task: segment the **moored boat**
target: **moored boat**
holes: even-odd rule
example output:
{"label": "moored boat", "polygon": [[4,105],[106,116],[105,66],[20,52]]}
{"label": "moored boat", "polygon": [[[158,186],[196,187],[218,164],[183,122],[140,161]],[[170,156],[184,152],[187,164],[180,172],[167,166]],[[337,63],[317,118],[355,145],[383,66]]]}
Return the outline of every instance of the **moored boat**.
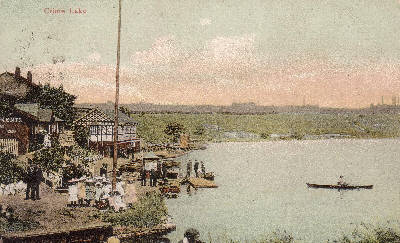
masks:
{"label": "moored boat", "polygon": [[214,177],[214,173],[212,172],[206,172],[203,176],[204,179],[213,181],[215,176]]}
{"label": "moored boat", "polygon": [[318,188],[333,189],[346,190],[363,189],[372,189],[373,187],[373,185],[330,185],[316,184],[306,183],[309,188]]}

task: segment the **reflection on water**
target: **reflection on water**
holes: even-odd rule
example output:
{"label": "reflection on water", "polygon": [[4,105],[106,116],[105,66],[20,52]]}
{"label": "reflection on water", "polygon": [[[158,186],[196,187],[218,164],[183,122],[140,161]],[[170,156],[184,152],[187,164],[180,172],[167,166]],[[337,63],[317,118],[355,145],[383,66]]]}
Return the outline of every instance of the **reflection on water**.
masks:
{"label": "reflection on water", "polygon": [[[205,161],[206,169],[216,172],[215,182],[220,186],[216,189],[199,189],[196,193],[193,189],[190,194],[182,193],[178,199],[167,200],[169,212],[177,225],[177,231],[168,235],[173,243],[181,238],[186,228],[193,227],[199,230],[203,239],[207,239],[207,235],[226,234],[237,240],[252,239],[276,230],[285,230],[291,232],[296,238],[309,242],[319,242],[336,238],[351,231],[362,222],[375,224],[400,219],[400,185],[399,181],[400,167],[400,140],[390,139],[380,140],[326,140],[304,141],[286,141],[255,143],[231,143],[211,144],[207,150],[195,151],[180,160],[196,159]],[[372,183],[375,187],[371,190],[340,191],[335,190],[307,188],[306,182],[321,184],[335,184],[340,175],[344,175],[347,181],[352,184],[368,185]]]}

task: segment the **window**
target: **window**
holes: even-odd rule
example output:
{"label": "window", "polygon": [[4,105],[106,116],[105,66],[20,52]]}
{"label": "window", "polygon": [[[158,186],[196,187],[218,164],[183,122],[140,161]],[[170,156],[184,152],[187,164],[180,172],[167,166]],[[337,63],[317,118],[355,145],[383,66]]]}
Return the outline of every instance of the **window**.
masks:
{"label": "window", "polygon": [[90,134],[92,135],[96,135],[97,133],[97,126],[90,126]]}
{"label": "window", "polygon": [[107,135],[112,135],[113,133],[113,131],[112,126],[107,126]]}

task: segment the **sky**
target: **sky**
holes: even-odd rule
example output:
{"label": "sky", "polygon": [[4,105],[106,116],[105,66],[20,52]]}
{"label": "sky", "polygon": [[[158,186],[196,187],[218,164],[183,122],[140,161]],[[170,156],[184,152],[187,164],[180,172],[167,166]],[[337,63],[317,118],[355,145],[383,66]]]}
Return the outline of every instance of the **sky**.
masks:
{"label": "sky", "polygon": [[[265,0],[242,1],[238,0],[122,0],[120,103],[149,102],[159,104],[203,104],[228,105],[234,102],[254,102],[260,105],[298,105],[307,104],[334,107],[364,107],[381,102],[383,95],[385,104],[390,104],[393,96],[400,96],[400,0],[305,0],[301,1]],[[69,92],[77,95],[77,102],[105,102],[114,100],[117,35],[118,0],[28,0],[22,1],[0,0],[0,73],[7,71],[14,72],[16,66],[21,67],[23,75],[31,69],[35,83],[49,83],[55,86],[62,85]],[[72,12],[79,9],[81,13]]]}

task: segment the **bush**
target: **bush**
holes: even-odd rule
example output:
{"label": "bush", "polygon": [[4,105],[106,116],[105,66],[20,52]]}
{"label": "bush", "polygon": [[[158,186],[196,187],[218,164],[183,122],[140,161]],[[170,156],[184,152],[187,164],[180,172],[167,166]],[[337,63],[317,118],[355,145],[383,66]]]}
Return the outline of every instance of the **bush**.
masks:
{"label": "bush", "polygon": [[101,217],[103,221],[111,223],[115,226],[127,226],[141,228],[150,228],[162,223],[164,219],[167,215],[167,208],[165,204],[164,200],[159,193],[153,192],[147,194],[143,197],[139,199],[139,201],[130,208],[126,210],[121,212],[117,212],[109,211],[104,213]]}
{"label": "bush", "polygon": [[166,134],[173,137],[173,140],[174,142],[178,142],[180,134],[183,133],[184,129],[183,125],[179,123],[175,122],[171,122],[173,123],[169,123],[164,130],[165,134]]}
{"label": "bush", "polygon": [[76,142],[80,147],[84,148],[88,148],[89,128],[81,126],[77,126],[75,127],[74,128],[74,138]]}
{"label": "bush", "polygon": [[54,147],[47,148],[37,151],[34,155],[33,162],[40,166],[44,171],[49,172],[58,172],[58,171],[66,161],[65,162],[64,155],[64,149],[60,146],[56,144],[55,145]]}
{"label": "bush", "polygon": [[[258,237],[258,239],[254,239],[250,241],[249,240],[245,240],[244,242],[264,243],[294,243],[295,241],[293,236],[289,233],[285,231],[276,231],[271,233],[264,236]],[[231,239],[228,235],[224,234],[223,234],[213,237],[209,234],[207,242],[211,243],[218,242],[223,242],[236,243],[243,242],[243,241],[239,241]]]}
{"label": "bush", "polygon": [[7,212],[5,213],[0,213],[0,232],[3,233],[33,230],[39,226],[39,223],[31,219],[32,218],[26,219],[22,219],[14,213],[14,209],[10,207],[7,207],[5,211]]}
{"label": "bush", "polygon": [[263,139],[268,139],[270,136],[268,133],[264,132],[260,134],[260,137]]}
{"label": "bush", "polygon": [[80,178],[83,176],[90,176],[90,174],[86,168],[82,165],[76,165],[68,161],[67,164],[67,168],[66,166],[63,170],[63,181],[65,182],[75,178]]}
{"label": "bush", "polygon": [[0,151],[0,165],[1,163],[0,170],[0,183],[4,184],[8,184],[22,180],[24,176],[24,172],[23,168],[20,167],[14,163],[14,156],[11,154]]}
{"label": "bush", "polygon": [[373,228],[363,224],[362,227],[355,230],[353,232],[350,236],[344,236],[338,240],[334,240],[334,242],[345,243],[370,243],[368,242],[375,243],[396,243],[400,242],[400,234],[399,230],[395,230],[389,227],[386,228],[380,227]]}

